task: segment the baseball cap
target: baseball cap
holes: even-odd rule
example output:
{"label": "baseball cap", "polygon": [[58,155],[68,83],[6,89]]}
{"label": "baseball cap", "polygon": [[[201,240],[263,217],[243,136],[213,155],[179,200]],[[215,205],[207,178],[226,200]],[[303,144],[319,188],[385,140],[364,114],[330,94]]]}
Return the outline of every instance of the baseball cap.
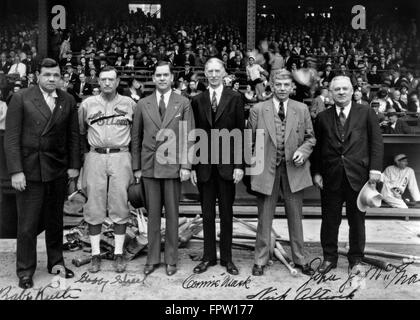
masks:
{"label": "baseball cap", "polygon": [[409,158],[404,154],[399,154],[395,156],[394,159],[395,163],[397,161],[399,161]]}

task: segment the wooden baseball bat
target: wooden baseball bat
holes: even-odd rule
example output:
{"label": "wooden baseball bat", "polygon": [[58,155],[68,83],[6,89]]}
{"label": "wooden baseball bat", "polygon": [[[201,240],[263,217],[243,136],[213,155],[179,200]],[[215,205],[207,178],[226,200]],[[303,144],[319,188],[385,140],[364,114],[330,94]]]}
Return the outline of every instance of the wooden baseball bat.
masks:
{"label": "wooden baseball bat", "polygon": [[297,276],[298,273],[297,270],[290,266],[290,265],[285,259],[278,249],[276,248],[274,248],[274,254],[277,258],[278,259],[286,266],[292,276]]}
{"label": "wooden baseball bat", "polygon": [[276,241],[275,243],[275,247],[278,249],[290,266],[294,267],[294,263],[289,257],[284,249],[281,245],[279,241]]}
{"label": "wooden baseball bat", "polygon": [[[362,262],[364,262],[368,264],[384,270],[391,270],[389,269],[393,266],[392,265],[390,262],[378,259],[371,257],[363,257],[362,260]],[[340,248],[339,248],[338,249],[338,253],[342,255],[347,257],[348,250],[347,252],[346,249]]]}
{"label": "wooden baseball bat", "polygon": [[403,258],[415,260],[420,260],[420,257],[418,256],[404,254],[391,252],[387,251],[378,250],[370,248],[365,248],[365,254],[380,256],[390,258],[399,259],[403,259]]}
{"label": "wooden baseball bat", "polygon": [[420,260],[418,259],[413,259],[403,258],[402,261],[404,264],[408,264],[412,263],[416,264],[420,264]]}

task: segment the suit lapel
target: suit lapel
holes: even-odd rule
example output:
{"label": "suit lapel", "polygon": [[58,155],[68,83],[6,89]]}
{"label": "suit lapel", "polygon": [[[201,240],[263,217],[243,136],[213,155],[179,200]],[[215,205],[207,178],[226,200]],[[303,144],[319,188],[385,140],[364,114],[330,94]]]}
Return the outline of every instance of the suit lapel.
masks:
{"label": "suit lapel", "polygon": [[297,114],[293,100],[289,99],[287,108],[286,117],[285,137],[285,140],[283,141],[287,141],[288,137],[290,133],[293,128],[297,128],[297,122],[296,124],[297,117],[296,113]]}
{"label": "suit lapel", "polygon": [[155,91],[150,95],[148,96],[146,101],[145,102],[146,106],[146,110],[152,120],[159,129],[161,128],[162,122],[158,109],[158,107],[156,99],[156,91]]}
{"label": "suit lapel", "polygon": [[348,118],[346,121],[344,128],[345,132],[345,139],[347,139],[355,125],[358,117],[356,116],[358,109],[357,111],[358,106],[356,104],[352,103]]}
{"label": "suit lapel", "polygon": [[276,132],[274,118],[274,114],[273,109],[274,107],[273,100],[271,99],[263,105],[263,118],[270,136],[275,146],[276,144],[277,146],[276,136]]}
{"label": "suit lapel", "polygon": [[33,103],[44,117],[48,120],[49,120],[52,114],[50,109],[45,100],[39,87],[37,85],[34,90],[35,96],[33,100]]}
{"label": "suit lapel", "polygon": [[230,96],[229,92],[224,86],[223,89],[219,103],[218,107],[217,108],[215,119],[215,124],[217,121],[223,113],[229,100],[229,96]]}
{"label": "suit lapel", "polygon": [[55,107],[53,111],[52,116],[50,117],[48,122],[42,134],[43,135],[44,135],[49,132],[55,123],[60,119],[64,112],[64,101],[65,103],[64,97],[61,93],[57,88],[56,93],[57,91],[57,97],[55,103]]}
{"label": "suit lapel", "polygon": [[176,96],[176,94],[172,92],[169,99],[168,105],[166,108],[166,110],[162,125],[162,128],[165,128],[171,121],[179,109],[180,102]]}
{"label": "suit lapel", "polygon": [[203,94],[202,96],[203,102],[201,105],[204,110],[203,110],[210,125],[211,126],[213,125],[212,121],[211,108],[210,91],[207,89]]}
{"label": "suit lapel", "polygon": [[336,119],[336,106],[334,105],[328,109],[327,108],[327,112],[329,112],[331,127],[330,127],[332,131],[333,131],[337,138],[338,139],[341,141],[341,138],[338,131]]}

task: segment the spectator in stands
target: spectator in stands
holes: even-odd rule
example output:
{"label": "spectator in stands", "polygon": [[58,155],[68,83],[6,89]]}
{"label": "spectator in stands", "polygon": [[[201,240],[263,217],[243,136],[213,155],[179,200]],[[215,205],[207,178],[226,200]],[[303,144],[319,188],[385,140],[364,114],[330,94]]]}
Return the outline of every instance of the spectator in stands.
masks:
{"label": "spectator in stands", "polygon": [[125,89],[123,95],[130,97],[137,103],[142,97],[143,99],[143,87],[141,82],[135,78],[133,77],[128,80],[128,88]]}
{"label": "spectator in stands", "polygon": [[353,100],[354,102],[362,105],[369,106],[369,103],[365,100],[363,99],[363,95],[361,90],[357,89],[355,89],[353,95]]}
{"label": "spectator in stands", "polygon": [[247,84],[245,93],[244,94],[245,99],[245,103],[254,103],[258,101],[256,94],[252,89],[251,85],[249,84]]}
{"label": "spectator in stands", "polygon": [[100,94],[100,88],[98,84],[94,84],[96,85],[93,85],[92,94],[93,95],[95,96]]}
{"label": "spectator in stands", "polygon": [[403,83],[400,89],[400,99],[406,106],[408,103],[408,85],[406,85]]}
{"label": "spectator in stands", "polygon": [[237,92],[241,94],[243,94],[240,91],[240,84],[239,80],[235,79],[233,82],[232,86],[232,90]]}
{"label": "spectator in stands", "polygon": [[407,78],[406,78],[408,85],[408,92],[410,93],[416,90],[419,86],[419,80],[414,78],[414,76],[413,72],[409,71],[408,73],[407,71]]}
{"label": "spectator in stands", "polygon": [[328,88],[325,87],[320,89],[320,92],[318,96],[313,100],[311,105],[310,108],[310,114],[312,119],[315,120],[318,114],[326,109],[326,102],[329,98],[329,92]]}
{"label": "spectator in stands", "polygon": [[5,128],[6,113],[7,111],[7,105],[5,101],[3,101],[2,91],[0,88],[0,131],[4,132]]}
{"label": "spectator in stands", "polygon": [[134,58],[134,54],[130,53],[129,56],[128,60],[125,66],[133,69],[137,66],[137,64]]}
{"label": "spectator in stands", "polygon": [[89,72],[89,76],[86,81],[88,83],[92,86],[98,84],[98,79],[96,75],[96,70],[94,69],[90,69]]}
{"label": "spectator in stands", "polygon": [[192,97],[193,97],[201,93],[202,92],[197,89],[197,85],[196,81],[192,80],[190,80],[188,86],[187,90],[185,92],[184,97],[185,95],[188,99],[192,99]]}
{"label": "spectator in stands", "polygon": [[385,113],[387,111],[391,108],[391,104],[387,101],[388,99],[388,89],[383,87],[383,88],[380,89],[377,94],[377,100],[380,104],[379,108],[379,112]]}
{"label": "spectator in stands", "polygon": [[373,99],[370,105],[373,109],[378,118],[378,121],[381,127],[381,128],[387,125],[388,121],[386,121],[386,117],[384,113],[380,112],[379,109],[380,104],[379,101]]}
{"label": "spectator in stands", "polygon": [[414,170],[408,166],[408,157],[404,154],[399,154],[394,157],[394,164],[386,168],[382,174],[383,186],[381,192],[384,201],[395,208],[408,208],[407,203],[412,204],[412,202],[405,199],[403,199],[403,195],[407,188],[414,202],[420,202],[420,194]]}
{"label": "spectator in stands", "polygon": [[26,86],[27,88],[37,84],[37,80],[34,73],[29,73],[27,77],[27,81]]}
{"label": "spectator in stands", "polygon": [[0,73],[3,72],[4,74],[8,74],[11,66],[12,65],[7,59],[6,53],[4,52],[3,51],[0,55]]}
{"label": "spectator in stands", "polygon": [[73,65],[69,63],[67,63],[66,66],[67,73],[69,76],[69,82],[73,85],[75,85],[79,80],[78,76],[74,71]]}
{"label": "spectator in stands", "polygon": [[321,82],[325,82],[325,80],[329,84],[334,77],[335,75],[333,71],[332,72],[332,67],[331,63],[327,63],[325,69],[325,70],[321,78]]}
{"label": "spectator in stands", "polygon": [[264,74],[261,74],[261,80],[262,82],[256,84],[255,87],[255,91],[257,98],[258,101],[263,101],[267,100],[271,98],[273,94],[271,90],[271,87],[269,82]]}
{"label": "spectator in stands", "polygon": [[62,58],[60,62],[60,66],[63,67],[67,66],[67,64],[75,65],[74,64],[76,63],[76,59],[73,58],[72,51],[71,53],[70,51],[66,53],[65,57]]}
{"label": "spectator in stands", "polygon": [[194,73],[191,67],[189,62],[187,61],[185,61],[184,71],[183,69],[183,71],[179,73],[178,78],[182,78],[188,82],[190,81],[193,74]]}
{"label": "spectator in stands", "polygon": [[401,86],[401,83],[403,79],[402,80],[401,75],[399,71],[397,70],[392,70],[391,72],[392,76],[392,80],[391,87],[398,88],[402,87]]}
{"label": "spectator in stands", "polygon": [[405,121],[400,119],[398,114],[395,109],[391,108],[390,108],[386,114],[389,120],[386,126],[381,127],[383,133],[386,134],[409,134],[412,132],[410,128]]}
{"label": "spectator in stands", "polygon": [[74,96],[76,100],[76,102],[80,103],[84,97],[89,96],[92,94],[92,88],[90,84],[86,82],[86,77],[83,73],[79,75],[79,81],[75,83],[75,84],[73,88]]}
{"label": "spectator in stands", "polygon": [[124,63],[122,55],[118,55],[117,59],[114,64],[115,67],[121,67],[125,66],[125,61]]}
{"label": "spectator in stands", "polygon": [[391,94],[392,98],[392,102],[391,107],[397,111],[398,112],[402,112],[407,111],[407,106],[401,99],[401,94],[399,90],[395,89],[396,90],[393,90]]}
{"label": "spectator in stands", "polygon": [[19,74],[20,79],[21,78],[25,76],[26,76],[26,65],[20,61],[20,58],[17,54],[14,58],[14,63],[10,68],[8,74]]}
{"label": "spectator in stands", "polygon": [[285,66],[284,60],[280,53],[278,49],[274,50],[272,50],[269,52],[270,58],[269,63],[271,67],[271,72],[281,69],[283,69]]}
{"label": "spectator in stands", "polygon": [[203,49],[199,49],[198,51],[198,55],[195,56],[195,66],[203,68],[205,64],[207,59],[206,58],[204,55],[204,51]]}
{"label": "spectator in stands", "polygon": [[413,92],[409,95],[408,100],[407,108],[409,112],[415,112],[420,113],[420,108],[419,97],[418,93],[414,92]]}
{"label": "spectator in stands", "polygon": [[246,67],[246,71],[248,83],[249,83],[254,89],[256,84],[262,82],[262,80],[261,75],[264,74],[267,78],[268,76],[268,72],[261,67],[260,65],[255,62],[256,58],[252,53],[249,57],[249,63]]}
{"label": "spectator in stands", "polygon": [[191,81],[195,81],[197,86],[197,90],[203,92],[205,91],[207,87],[206,86],[199,78],[198,75],[198,73],[193,73],[193,74],[190,79]]}
{"label": "spectator in stands", "polygon": [[59,55],[59,59],[63,59],[68,52],[71,51],[70,36],[70,34],[67,34],[65,38],[61,44],[60,49]]}
{"label": "spectator in stands", "polygon": [[377,65],[372,65],[371,71],[367,74],[367,80],[369,84],[373,85],[380,84],[382,83],[382,79],[380,75],[377,72]]}

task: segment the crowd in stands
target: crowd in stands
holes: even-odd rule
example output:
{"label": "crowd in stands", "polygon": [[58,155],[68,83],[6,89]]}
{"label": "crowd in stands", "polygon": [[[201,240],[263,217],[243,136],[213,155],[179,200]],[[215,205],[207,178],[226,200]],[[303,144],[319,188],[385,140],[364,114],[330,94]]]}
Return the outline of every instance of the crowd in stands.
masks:
{"label": "crowd in stands", "polygon": [[[292,71],[302,68],[314,69],[314,85],[308,88],[297,83],[294,98],[308,103],[313,119],[321,111],[331,105],[328,89],[329,83],[335,75],[348,75],[353,82],[355,102],[372,106],[378,115],[384,133],[414,133],[419,131],[416,126],[407,125],[418,120],[420,87],[418,78],[420,45],[414,22],[385,24],[380,19],[372,23],[367,31],[354,30],[340,19],[283,19],[259,18],[257,24],[258,48],[251,51],[246,50],[245,37],[236,21],[220,20],[201,20],[197,17],[174,17],[170,19],[157,19],[140,11],[118,19],[111,17],[98,22],[85,14],[79,15],[66,31],[55,31],[50,37],[54,58],[58,59],[63,71],[62,88],[73,94],[78,102],[88,95],[99,93],[98,76],[100,69],[107,65],[115,66],[120,70],[122,78],[120,93],[130,96],[136,101],[150,92],[147,87],[154,65],[160,60],[171,61],[176,71],[174,90],[190,98],[206,88],[203,72],[204,63],[211,57],[220,57],[229,73],[224,84],[242,93],[246,103],[250,104],[270,98],[269,74],[272,70],[284,68]],[[14,83],[9,86],[7,96],[18,90],[35,84],[40,60],[36,47],[37,39],[37,26],[19,23],[13,24],[8,23],[8,27],[0,30],[0,73],[8,74],[8,80]]]}

